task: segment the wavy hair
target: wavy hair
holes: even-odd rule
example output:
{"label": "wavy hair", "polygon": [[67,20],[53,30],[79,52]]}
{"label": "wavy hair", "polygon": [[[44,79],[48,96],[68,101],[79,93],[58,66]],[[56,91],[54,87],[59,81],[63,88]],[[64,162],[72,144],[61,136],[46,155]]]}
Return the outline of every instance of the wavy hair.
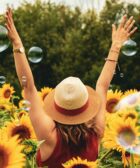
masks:
{"label": "wavy hair", "polygon": [[85,147],[86,147],[86,143],[88,138],[93,132],[93,127],[88,125],[89,124],[82,123],[84,124],[70,125],[61,124],[57,122],[56,123],[56,127],[59,131],[62,137],[64,143],[68,144],[71,148],[75,149],[79,148],[79,150],[80,150]]}

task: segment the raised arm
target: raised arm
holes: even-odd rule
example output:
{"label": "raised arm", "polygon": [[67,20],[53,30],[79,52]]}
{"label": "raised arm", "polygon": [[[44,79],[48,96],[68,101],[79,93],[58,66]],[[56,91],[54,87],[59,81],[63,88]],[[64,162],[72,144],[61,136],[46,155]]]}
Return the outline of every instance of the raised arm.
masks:
{"label": "raised arm", "polygon": [[133,26],[135,22],[132,16],[128,20],[127,19],[126,15],[124,15],[120,24],[117,29],[115,25],[112,25],[112,44],[107,57],[105,60],[105,63],[102,70],[100,75],[97,81],[96,88],[96,90],[100,96],[102,103],[100,111],[97,115],[96,117],[96,121],[99,128],[104,127],[104,121],[106,105],[106,101],[107,91],[109,87],[111,81],[113,77],[117,63],[120,51],[121,48],[123,44],[137,29],[136,26],[134,29]]}
{"label": "raised arm", "polygon": [[134,28],[132,28],[135,22],[135,19],[134,21],[133,16],[131,17],[127,20],[126,15],[124,15],[120,24],[118,28],[117,29],[115,25],[112,25],[112,44],[107,58],[105,64],[99,77],[97,83],[96,88],[98,91],[98,88],[102,87],[105,93],[106,93],[108,89],[114,73],[115,71],[116,66],[118,59],[120,51],[121,48],[123,44],[137,29],[136,27]]}
{"label": "raised arm", "polygon": [[[21,85],[24,89],[25,94],[25,98],[29,101],[30,101],[31,105],[30,113],[29,113],[34,129],[39,140],[48,138],[49,139],[47,136],[54,130],[55,124],[51,118],[46,115],[44,110],[42,104],[41,98],[39,96],[36,88],[34,84],[34,81],[32,73],[24,51],[18,51],[23,48],[23,45],[19,35],[14,24],[12,13],[11,9],[9,8],[6,13],[6,26],[8,30],[8,35],[11,41],[13,46],[14,58],[16,69],[17,74]],[[26,82],[23,83],[22,80],[23,77],[26,78]],[[47,132],[46,133],[46,134],[43,133]]]}

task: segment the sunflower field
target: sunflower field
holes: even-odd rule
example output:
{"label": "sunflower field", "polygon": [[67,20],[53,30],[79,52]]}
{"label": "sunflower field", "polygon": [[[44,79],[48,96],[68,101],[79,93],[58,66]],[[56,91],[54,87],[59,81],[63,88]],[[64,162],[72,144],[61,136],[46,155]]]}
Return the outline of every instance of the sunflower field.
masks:
{"label": "sunflower field", "polygon": [[[117,90],[109,90],[107,95],[106,114],[106,126],[104,136],[101,142],[99,156],[97,162],[92,162],[87,160],[83,160],[79,157],[73,158],[65,163],[62,164],[64,168],[84,168],[82,167],[91,168],[106,168],[110,167],[115,168],[136,168],[140,167],[140,107],[140,92],[134,89],[135,90],[128,90],[124,92]],[[17,96],[14,88],[8,83],[4,83],[0,89],[0,168],[37,168],[36,161],[36,152],[39,146],[43,141],[37,141],[29,116],[30,104],[24,97],[24,91],[21,92],[21,97]],[[49,92],[51,92],[52,88],[44,87],[37,93],[41,96],[42,102]]]}

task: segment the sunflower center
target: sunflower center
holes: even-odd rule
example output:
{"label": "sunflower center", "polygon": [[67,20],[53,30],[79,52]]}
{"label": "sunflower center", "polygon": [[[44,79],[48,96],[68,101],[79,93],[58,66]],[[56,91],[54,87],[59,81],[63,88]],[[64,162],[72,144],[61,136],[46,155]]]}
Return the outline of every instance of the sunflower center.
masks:
{"label": "sunflower center", "polygon": [[135,119],[137,117],[133,114],[129,114],[125,117],[126,119],[129,118]]}
{"label": "sunflower center", "polygon": [[0,110],[5,110],[6,108],[4,107],[6,106],[0,105]]}
{"label": "sunflower center", "polygon": [[121,146],[122,145],[124,147],[126,147],[132,145],[133,145],[133,144],[135,140],[136,139],[135,134],[131,128],[129,127],[128,127],[121,129],[121,130],[118,136],[118,140]]}
{"label": "sunflower center", "polygon": [[118,102],[118,100],[114,98],[109,100],[108,100],[106,105],[106,109],[109,113],[113,113],[115,111],[113,110],[115,106]]}
{"label": "sunflower center", "polygon": [[11,90],[10,89],[6,89],[8,90],[5,90],[4,95],[5,98],[9,98],[11,94]]}
{"label": "sunflower center", "polygon": [[26,140],[24,139],[29,139],[30,137],[30,132],[28,128],[23,125],[19,125],[21,126],[17,126],[13,129],[12,134],[12,136],[17,135],[19,135],[19,139]]}
{"label": "sunflower center", "polygon": [[6,167],[8,163],[8,156],[5,150],[0,146],[0,168]]}
{"label": "sunflower center", "polygon": [[73,166],[71,167],[73,168],[90,168],[86,165],[82,164],[77,164]]}

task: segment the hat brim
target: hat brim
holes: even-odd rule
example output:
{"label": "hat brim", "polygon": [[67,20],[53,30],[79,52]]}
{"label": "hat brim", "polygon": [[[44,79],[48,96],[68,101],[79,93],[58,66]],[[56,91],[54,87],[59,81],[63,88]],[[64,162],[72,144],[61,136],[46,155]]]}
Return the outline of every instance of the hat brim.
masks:
{"label": "hat brim", "polygon": [[88,105],[86,109],[83,112],[76,115],[70,116],[69,115],[65,115],[61,113],[56,109],[54,101],[54,97],[55,89],[49,93],[46,97],[44,101],[44,107],[47,115],[51,117],[53,120],[63,124],[71,125],[80,124],[84,123],[88,121],[94,117],[95,117],[100,108],[100,99],[98,95],[94,89],[88,86],[86,86],[89,96]]}

